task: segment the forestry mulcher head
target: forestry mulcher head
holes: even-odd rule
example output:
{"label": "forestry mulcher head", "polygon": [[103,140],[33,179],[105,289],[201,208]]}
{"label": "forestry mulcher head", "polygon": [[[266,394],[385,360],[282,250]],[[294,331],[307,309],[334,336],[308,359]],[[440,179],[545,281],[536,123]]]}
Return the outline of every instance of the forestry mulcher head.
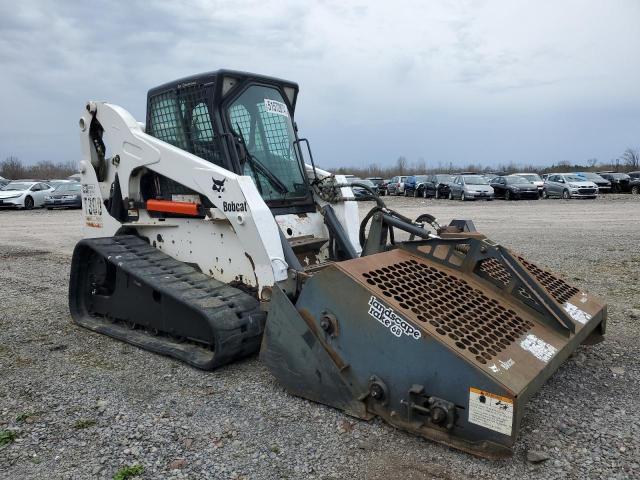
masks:
{"label": "forestry mulcher head", "polygon": [[606,307],[592,296],[474,232],[454,234],[442,232],[441,237],[399,244],[394,249],[330,265],[307,281],[294,305],[281,291],[274,292],[260,356],[291,393],[341,409],[365,420],[377,415],[397,427],[477,455],[494,458],[511,454],[526,403],[572,352],[592,333],[598,336],[605,332]]}

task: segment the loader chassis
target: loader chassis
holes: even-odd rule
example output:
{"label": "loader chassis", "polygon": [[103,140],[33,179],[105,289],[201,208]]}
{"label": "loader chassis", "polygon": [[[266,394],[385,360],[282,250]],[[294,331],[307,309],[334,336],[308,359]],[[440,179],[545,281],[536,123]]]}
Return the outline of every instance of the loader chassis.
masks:
{"label": "loader chassis", "polygon": [[[307,140],[298,138],[294,117],[298,88],[293,82],[239,72],[222,70],[171,82],[148,91],[146,132],[124,109],[104,102],[89,102],[80,120],[84,238],[75,248],[71,266],[69,301],[73,321],[82,326],[204,369],[213,369],[257,352],[279,382],[293,394],[335,407],[364,420],[377,416],[402,429],[478,455],[498,458],[512,452],[526,402],[581,342],[600,338],[606,327],[606,308],[599,300],[479,234],[470,221],[455,221],[443,228],[427,213],[413,220],[389,209],[373,191],[368,198],[378,203],[360,223],[356,203],[344,177],[315,168]],[[409,242],[395,241],[397,229],[411,234]],[[310,164],[305,163],[300,144],[305,143]]]}

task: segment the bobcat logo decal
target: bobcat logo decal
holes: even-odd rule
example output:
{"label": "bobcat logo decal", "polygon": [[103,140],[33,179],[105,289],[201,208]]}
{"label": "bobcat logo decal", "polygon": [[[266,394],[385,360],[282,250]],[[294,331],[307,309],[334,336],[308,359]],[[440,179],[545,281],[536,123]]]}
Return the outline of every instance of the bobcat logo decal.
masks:
{"label": "bobcat logo decal", "polygon": [[212,190],[221,193],[225,191],[225,187],[224,186],[226,179],[226,178],[221,179],[223,180],[216,180],[216,179],[212,177],[213,184],[212,186]]}

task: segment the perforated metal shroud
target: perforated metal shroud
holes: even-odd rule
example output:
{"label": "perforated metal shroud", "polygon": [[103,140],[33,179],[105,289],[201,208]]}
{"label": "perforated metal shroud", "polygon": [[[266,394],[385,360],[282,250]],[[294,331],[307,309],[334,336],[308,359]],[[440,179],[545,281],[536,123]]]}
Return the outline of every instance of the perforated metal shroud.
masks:
{"label": "perforated metal shroud", "polygon": [[[500,258],[474,259],[476,265],[464,265],[469,252],[470,243],[432,244],[426,243],[408,249],[400,248],[386,253],[340,263],[337,267],[357,281],[365,284],[372,293],[426,334],[438,340],[503,384],[515,397],[521,393],[527,386],[548,364],[520,345],[528,338],[540,340],[551,347],[543,354],[551,358],[567,344],[570,338],[580,332],[587,325],[573,319],[565,308],[566,304],[574,305],[592,319],[602,312],[603,306],[599,301],[567,283],[559,277],[515,255],[510,256],[529,276],[525,282],[509,271]],[[565,314],[564,319],[576,332],[567,329],[547,310],[549,302]],[[528,287],[532,284],[548,295],[540,299]],[[500,367],[501,362],[507,364],[514,363],[506,370]]]}

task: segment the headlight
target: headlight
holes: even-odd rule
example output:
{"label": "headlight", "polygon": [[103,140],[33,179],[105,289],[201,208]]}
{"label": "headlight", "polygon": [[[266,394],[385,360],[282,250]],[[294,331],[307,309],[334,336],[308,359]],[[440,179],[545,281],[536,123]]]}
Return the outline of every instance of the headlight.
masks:
{"label": "headlight", "polygon": [[519,191],[519,187],[514,186],[513,188],[512,186],[513,191],[515,191],[515,192]]}
{"label": "headlight", "polygon": [[574,189],[579,187],[578,185],[572,184],[570,182],[569,187],[574,188]]}
{"label": "headlight", "polygon": [[3,199],[10,199],[17,198],[23,195],[22,193],[18,193],[20,194],[16,194],[9,196],[5,196],[1,198]]}
{"label": "headlight", "polygon": [[62,197],[63,199],[68,200],[72,200],[77,198],[77,196],[75,195],[66,195]]}
{"label": "headlight", "polygon": [[51,200],[51,197],[49,196],[45,196],[44,198],[45,202],[47,200]]}

